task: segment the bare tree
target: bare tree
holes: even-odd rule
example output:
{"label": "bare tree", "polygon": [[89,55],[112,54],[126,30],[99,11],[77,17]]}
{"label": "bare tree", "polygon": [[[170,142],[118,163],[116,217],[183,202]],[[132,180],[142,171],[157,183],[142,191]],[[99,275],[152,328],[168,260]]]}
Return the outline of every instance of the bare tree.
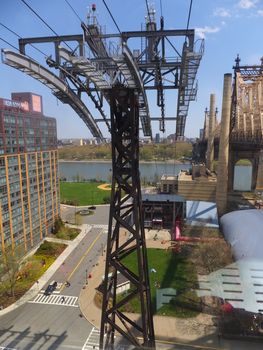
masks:
{"label": "bare tree", "polygon": [[196,257],[199,263],[204,270],[208,274],[216,270],[224,267],[229,264],[233,262],[232,254],[230,246],[222,239],[218,240],[215,240],[208,242],[201,243],[198,248],[195,252]]}

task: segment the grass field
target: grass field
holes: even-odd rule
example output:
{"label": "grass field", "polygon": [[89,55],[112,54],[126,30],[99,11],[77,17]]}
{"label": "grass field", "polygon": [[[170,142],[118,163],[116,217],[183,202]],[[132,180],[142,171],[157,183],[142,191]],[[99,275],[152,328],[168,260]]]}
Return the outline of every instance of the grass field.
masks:
{"label": "grass field", "polygon": [[[191,290],[197,281],[197,277],[195,267],[191,262],[187,261],[187,257],[182,253],[178,254],[162,249],[147,249],[149,270],[153,269],[157,272],[150,272],[150,280],[152,304],[154,313],[162,315],[186,318],[195,316],[199,313],[196,306],[199,306],[199,299],[194,291]],[[178,294],[170,303],[157,310],[156,309],[156,288],[175,288]],[[135,254],[132,254],[123,260],[124,265],[130,268],[135,273],[137,273],[137,263]],[[140,310],[139,299],[135,297],[125,309],[125,311],[134,312],[139,312]]]}
{"label": "grass field", "polygon": [[61,202],[67,204],[83,206],[84,205],[95,205],[109,203],[110,197],[111,192],[96,188],[103,183],[99,182],[64,182],[60,181],[60,190]]}

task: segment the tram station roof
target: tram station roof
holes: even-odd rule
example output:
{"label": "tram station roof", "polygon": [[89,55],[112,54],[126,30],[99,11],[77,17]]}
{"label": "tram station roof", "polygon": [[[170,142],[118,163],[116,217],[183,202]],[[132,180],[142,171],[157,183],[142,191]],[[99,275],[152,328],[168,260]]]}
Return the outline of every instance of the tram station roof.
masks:
{"label": "tram station roof", "polygon": [[198,296],[211,295],[226,299],[234,307],[255,313],[263,313],[263,298],[262,294],[263,278],[262,272],[263,270],[263,252],[262,248],[263,230],[263,210],[255,209],[248,209],[246,210],[240,210],[231,212],[224,215],[220,218],[220,225],[226,240],[231,246],[234,257],[236,261],[232,264],[216,271],[205,277],[205,280],[199,281],[199,286],[201,293],[198,292]]}
{"label": "tram station roof", "polygon": [[178,195],[172,194],[142,194],[142,200],[143,202],[147,201],[152,202],[184,202],[186,201],[184,197]]}
{"label": "tram station roof", "polygon": [[235,259],[242,259],[246,258],[253,259],[259,259],[263,261],[263,252],[262,248],[263,232],[263,210],[255,209],[249,209],[245,210],[240,210],[228,213],[222,216],[220,220],[220,224],[222,228],[223,233],[227,241],[228,241],[232,248]]}

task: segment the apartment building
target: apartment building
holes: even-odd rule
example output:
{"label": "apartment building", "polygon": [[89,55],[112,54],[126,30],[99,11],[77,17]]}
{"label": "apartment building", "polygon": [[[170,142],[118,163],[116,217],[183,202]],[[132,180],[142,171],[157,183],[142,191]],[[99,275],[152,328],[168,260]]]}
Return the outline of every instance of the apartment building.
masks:
{"label": "apartment building", "polygon": [[55,220],[59,214],[59,193],[57,139],[56,120],[43,115],[42,96],[30,93],[13,93],[10,100],[0,98],[0,237],[1,243],[0,252],[4,252],[7,247],[21,246],[25,253],[33,247],[47,235],[51,230]]}

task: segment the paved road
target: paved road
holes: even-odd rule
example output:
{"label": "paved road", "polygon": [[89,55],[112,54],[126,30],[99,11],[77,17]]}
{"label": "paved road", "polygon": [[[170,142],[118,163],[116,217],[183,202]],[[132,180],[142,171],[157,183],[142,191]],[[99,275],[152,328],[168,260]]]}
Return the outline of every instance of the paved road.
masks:
{"label": "paved road", "polygon": [[6,315],[1,317],[0,336],[0,343],[2,347],[21,350],[37,350],[41,349],[46,350],[65,349],[82,349],[83,346],[92,328],[84,319],[80,317],[78,308],[67,306],[49,305],[28,303]]}
{"label": "paved road", "polygon": [[[86,281],[86,277],[92,269],[93,265],[97,263],[98,256],[102,253],[102,247],[106,244],[107,230],[100,228],[92,228],[80,242],[78,246],[63,263],[47,284],[52,280],[58,281],[58,289],[50,296],[45,296],[42,291],[29,302],[15,310],[5,315],[0,317],[0,349],[5,347],[10,349],[25,350],[83,349],[93,327],[82,316],[78,307],[78,296],[82,287]],[[70,287],[65,287],[64,283],[67,279],[70,283]]]}
{"label": "paved road", "polygon": [[[84,239],[80,242],[78,246],[64,262],[53,276],[53,279],[59,283],[63,283],[60,289],[60,292],[69,295],[79,295],[80,290],[86,282],[86,279],[90,274],[95,263],[97,263],[98,258],[103,252],[105,245],[106,245],[107,231],[106,229],[98,228],[92,228],[86,235]],[[70,287],[65,287],[65,282],[70,281]]]}
{"label": "paved road", "polygon": [[[96,206],[96,210],[94,210],[92,215],[82,216],[77,215],[77,220],[79,224],[101,225],[108,225],[109,213],[109,205],[98,205],[100,206]],[[79,210],[82,209],[86,209],[90,206],[82,207],[77,207],[71,206],[61,205],[61,217],[63,220],[74,224],[76,219],[75,213]]]}

